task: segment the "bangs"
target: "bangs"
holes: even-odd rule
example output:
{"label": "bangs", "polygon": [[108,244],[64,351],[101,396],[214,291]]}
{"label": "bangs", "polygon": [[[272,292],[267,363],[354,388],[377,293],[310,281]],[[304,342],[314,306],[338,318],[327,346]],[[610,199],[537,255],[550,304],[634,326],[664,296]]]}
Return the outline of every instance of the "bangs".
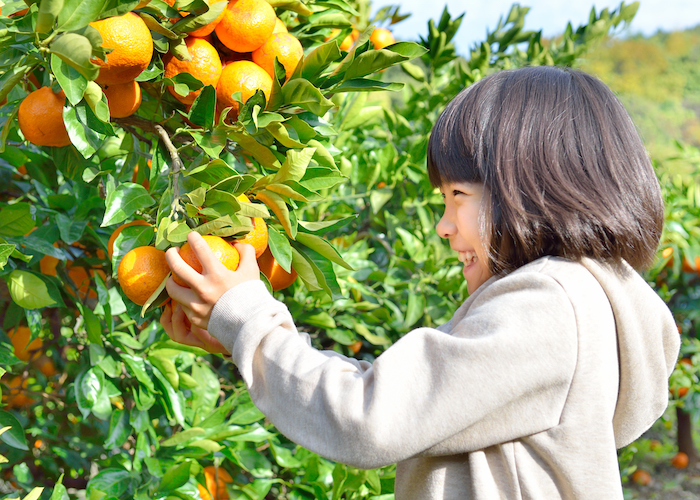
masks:
{"label": "bangs", "polygon": [[470,105],[473,99],[478,96],[478,82],[462,91],[449,103],[434,125],[427,147],[427,169],[430,182],[435,187],[455,182],[483,183],[482,162],[484,155],[482,145],[479,122],[475,106]]}

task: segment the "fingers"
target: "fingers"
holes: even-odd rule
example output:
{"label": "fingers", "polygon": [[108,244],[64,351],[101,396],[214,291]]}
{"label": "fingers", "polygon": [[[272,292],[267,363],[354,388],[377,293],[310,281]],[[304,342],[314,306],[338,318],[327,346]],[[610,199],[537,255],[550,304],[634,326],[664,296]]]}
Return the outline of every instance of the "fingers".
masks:
{"label": "fingers", "polygon": [[166,260],[173,274],[176,275],[190,287],[196,284],[198,279],[201,279],[201,275],[182,259],[179,253],[179,248],[175,247],[170,247],[165,254]]}
{"label": "fingers", "polygon": [[253,246],[249,244],[234,243],[234,247],[239,252],[240,258],[239,266],[236,272],[242,281],[258,279],[260,273],[259,268],[255,254],[255,250]]}
{"label": "fingers", "polygon": [[256,262],[255,252],[255,248],[251,245],[246,243],[242,243],[234,242],[234,247],[238,252],[240,256],[240,261],[239,266],[247,264],[251,262]]}
{"label": "fingers", "polygon": [[188,242],[202,265],[203,270],[203,274],[215,272],[217,267],[220,263],[202,236],[197,231],[191,231],[187,237]]}
{"label": "fingers", "polygon": [[[171,275],[166,282],[166,289],[173,300],[181,304],[193,303],[199,301],[199,297],[191,288],[183,287],[177,284]],[[197,275],[201,277],[200,275],[185,263],[188,268]],[[167,259],[167,252],[166,257]]]}

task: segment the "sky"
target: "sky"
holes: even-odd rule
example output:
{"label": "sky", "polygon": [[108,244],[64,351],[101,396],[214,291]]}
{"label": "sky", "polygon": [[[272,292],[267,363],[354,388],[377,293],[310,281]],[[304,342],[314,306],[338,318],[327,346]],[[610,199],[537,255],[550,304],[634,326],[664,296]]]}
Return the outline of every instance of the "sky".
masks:
{"label": "sky", "polygon": [[[492,32],[501,16],[506,16],[513,2],[508,0],[373,0],[373,12],[385,5],[401,5],[400,13],[412,13],[410,18],[390,27],[398,39],[416,41],[420,35],[426,36],[428,19],[433,18],[437,23],[445,5],[453,19],[465,11],[466,13],[460,28],[454,40],[458,53],[465,54],[477,42],[485,40],[487,27]],[[530,0],[519,2],[521,6],[527,6],[531,8],[526,17],[525,29],[543,30],[543,36],[548,37],[560,34],[570,20],[574,29],[587,22],[591,7],[595,6],[597,13],[604,8],[615,9],[620,6],[620,1],[548,0]],[[700,0],[640,0],[640,7],[628,30],[633,33],[653,34],[659,30],[668,31],[692,27],[700,24]]]}

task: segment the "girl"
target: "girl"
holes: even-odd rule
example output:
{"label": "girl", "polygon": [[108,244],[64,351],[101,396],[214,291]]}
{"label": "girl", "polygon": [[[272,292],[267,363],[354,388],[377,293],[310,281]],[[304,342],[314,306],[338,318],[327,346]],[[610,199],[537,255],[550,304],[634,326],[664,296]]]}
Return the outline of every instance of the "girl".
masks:
{"label": "girl", "polygon": [[287,308],[268,293],[259,276],[252,247],[240,244],[241,266],[233,273],[218,263],[196,232],[188,237],[205,268],[201,276],[183,262],[175,248],[165,253],[172,270],[189,284],[189,290],[167,281],[168,293],[181,305],[166,308],[161,321],[172,339],[232,355],[256,405],[282,433],[301,445],[328,458],[362,468],[373,468],[397,462],[396,499],[623,499],[616,449],[632,442],[662,414],[667,404],[667,381],[679,352],[679,337],[670,311],[636,271],[652,263],[662,230],[663,208],[659,186],[641,141],[627,113],[608,88],[594,77],[568,69],[540,67],[498,72],[466,88],[444,110],[430,135],[427,165],[431,181],[442,193],[446,208],[436,230],[459,255],[470,295],[448,323],[438,328],[418,328],[402,338],[371,363],[312,348],[305,335],[297,332]]}

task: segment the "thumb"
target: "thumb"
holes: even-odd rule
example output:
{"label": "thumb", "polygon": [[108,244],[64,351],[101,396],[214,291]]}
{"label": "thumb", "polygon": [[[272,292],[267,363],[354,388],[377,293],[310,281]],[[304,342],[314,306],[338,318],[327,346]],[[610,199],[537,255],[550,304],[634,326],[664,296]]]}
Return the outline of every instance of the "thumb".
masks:
{"label": "thumb", "polygon": [[238,251],[240,258],[239,268],[247,268],[253,265],[257,268],[257,262],[255,254],[255,249],[252,245],[245,243],[234,243],[234,248]]}

